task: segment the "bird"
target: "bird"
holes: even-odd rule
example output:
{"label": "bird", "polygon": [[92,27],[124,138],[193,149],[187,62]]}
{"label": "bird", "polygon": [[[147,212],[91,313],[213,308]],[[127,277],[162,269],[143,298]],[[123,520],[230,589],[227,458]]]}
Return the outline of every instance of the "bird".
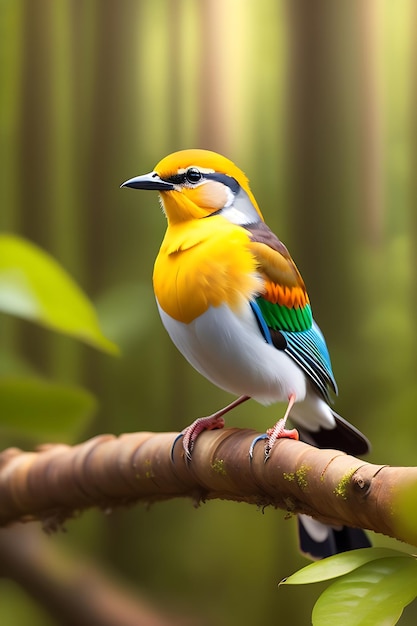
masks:
{"label": "bird", "polygon": [[[279,402],[286,402],[285,414],[267,432],[254,440],[249,451],[250,458],[259,439],[265,439],[264,457],[266,462],[277,440],[284,437],[300,440],[322,448],[335,448],[353,455],[366,454],[370,448],[369,441],[361,432],[332,409],[332,395],[338,391],[325,338],[313,317],[311,305],[304,281],[287,248],[267,225],[250,187],[248,178],[230,159],[210,150],[184,149],[165,156],[150,173],[133,177],[123,183],[121,187],[157,191],[167,222],[167,229],[154,265],[153,286],[161,320],[173,343],[192,366],[213,384],[238,397],[230,404],[208,416],[198,418],[180,434],[186,460],[190,462],[195,442],[202,431],[224,427],[224,414],[251,398],[264,405]],[[299,518],[301,550],[313,558],[321,558],[337,552],[371,545],[362,529],[328,527],[302,514]],[[288,417],[296,428],[287,429]]]}

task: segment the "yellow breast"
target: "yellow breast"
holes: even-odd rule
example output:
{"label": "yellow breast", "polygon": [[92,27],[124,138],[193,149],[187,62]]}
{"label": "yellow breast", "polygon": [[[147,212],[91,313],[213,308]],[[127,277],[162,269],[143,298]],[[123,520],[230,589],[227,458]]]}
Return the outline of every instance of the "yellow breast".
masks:
{"label": "yellow breast", "polygon": [[225,303],[235,310],[255,294],[262,291],[263,282],[256,270],[256,261],[249,247],[249,237],[245,229],[232,223],[220,216],[205,218],[169,225],[155,264],[153,277],[155,294],[160,305],[167,314],[178,321],[189,323],[202,314],[211,306],[217,307]]}

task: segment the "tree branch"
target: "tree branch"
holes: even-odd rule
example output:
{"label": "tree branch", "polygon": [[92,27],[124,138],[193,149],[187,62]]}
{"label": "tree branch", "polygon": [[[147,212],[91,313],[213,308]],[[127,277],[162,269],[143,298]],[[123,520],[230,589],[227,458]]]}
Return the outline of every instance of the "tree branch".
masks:
{"label": "tree branch", "polygon": [[321,450],[298,441],[283,439],[278,441],[267,464],[263,460],[263,445],[257,444],[252,464],[248,457],[248,449],[256,433],[251,430],[225,429],[205,432],[198,438],[190,465],[185,462],[180,442],[175,446],[174,463],[170,456],[171,447],[177,433],[133,433],[119,436],[102,435],[73,447],[59,444],[46,446],[35,452],[25,452],[12,448],[0,453],[0,526],[15,521],[42,520],[46,529],[53,530],[77,511],[94,506],[106,509],[138,501],[151,502],[177,497],[190,497],[196,505],[201,501],[218,498],[245,502],[262,506],[272,505],[293,513],[306,513],[323,522],[369,529],[417,545],[417,529],[402,527],[398,519],[397,499],[410,488],[417,488],[417,467],[392,467],[371,464],[336,450]]}
{"label": "tree branch", "polygon": [[9,578],[17,583],[61,626],[150,626],[203,626],[208,621],[201,619],[168,615],[168,611],[152,606],[136,589],[134,594],[113,581],[95,566],[79,557],[73,560],[67,555],[58,550],[57,546],[48,542],[34,525],[15,525],[11,528],[0,530],[0,576]]}

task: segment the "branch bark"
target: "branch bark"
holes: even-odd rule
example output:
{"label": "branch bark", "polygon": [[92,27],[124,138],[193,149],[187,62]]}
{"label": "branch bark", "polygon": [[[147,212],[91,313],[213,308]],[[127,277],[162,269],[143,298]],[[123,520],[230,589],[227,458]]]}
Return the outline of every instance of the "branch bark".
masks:
{"label": "branch bark", "polygon": [[197,506],[202,501],[218,498],[245,502],[259,506],[271,505],[292,513],[305,513],[325,523],[371,529],[417,546],[417,529],[401,525],[399,498],[413,487],[417,492],[417,467],[393,467],[371,464],[336,450],[321,450],[298,441],[283,439],[278,441],[267,464],[263,460],[263,445],[257,444],[252,464],[248,457],[248,449],[256,433],[252,430],[224,429],[202,433],[197,440],[191,464],[186,464],[180,443],[175,446],[174,462],[170,455],[172,444],[178,433],[132,433],[119,436],[102,435],[73,447],[60,444],[45,446],[34,452],[23,452],[15,448],[9,449],[0,454],[0,526],[16,521],[41,520],[47,530],[53,530],[78,511],[94,506],[109,509],[138,501],[151,502],[178,497],[190,497]]}

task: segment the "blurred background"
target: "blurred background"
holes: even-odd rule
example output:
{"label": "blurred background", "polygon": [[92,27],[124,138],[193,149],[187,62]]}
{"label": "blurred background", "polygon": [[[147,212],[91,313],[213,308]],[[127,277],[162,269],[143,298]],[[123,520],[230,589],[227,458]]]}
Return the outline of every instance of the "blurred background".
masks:
{"label": "blurred background", "polygon": [[[72,443],[100,433],[145,430],[177,430],[228,402],[230,397],[198,376],[174,349],[158,317],[151,284],[152,268],[166,225],[155,194],[118,189],[123,180],[149,171],[166,153],[197,146],[224,153],[249,175],[253,191],[270,226],[288,246],[308,286],[316,319],[326,335],[340,392],[334,408],[365,432],[373,442],[371,462],[415,466],[414,415],[416,403],[417,330],[415,322],[417,302],[417,187],[415,178],[417,83],[414,62],[417,52],[417,7],[411,0],[391,1],[211,0],[0,0],[0,230],[27,238],[53,255],[72,275],[97,305],[104,331],[121,347],[122,358],[114,358],[24,322],[0,315],[2,366],[6,373],[28,368],[56,381],[80,385],[92,392],[100,404],[94,418],[66,438]],[[169,614],[202,616],[215,625],[307,624],[319,588],[277,589],[277,582],[308,562],[297,551],[296,524],[281,511],[213,501],[195,510],[189,501],[171,501],[151,507],[136,506],[107,515],[93,510],[66,524],[67,533],[54,536],[47,544],[77,559],[91,558],[134,595],[140,593]],[[56,624],[43,607],[17,585],[0,579],[0,622],[11,626]],[[283,409],[248,403],[227,416],[227,425],[267,429]],[[31,448],[37,441],[5,432],[2,444]],[[401,624],[416,624],[417,606],[405,610]],[[375,545],[399,545],[376,535]]]}

